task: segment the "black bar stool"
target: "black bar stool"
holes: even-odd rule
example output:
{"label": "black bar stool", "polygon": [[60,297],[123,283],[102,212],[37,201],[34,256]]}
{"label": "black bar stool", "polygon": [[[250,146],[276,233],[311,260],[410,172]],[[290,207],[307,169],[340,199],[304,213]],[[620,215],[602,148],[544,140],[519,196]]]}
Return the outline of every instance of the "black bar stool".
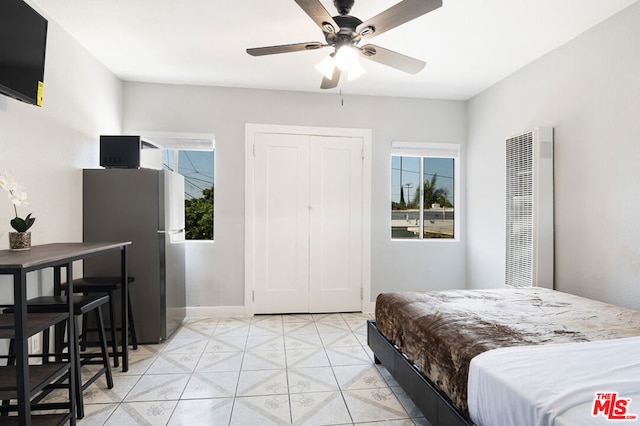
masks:
{"label": "black bar stool", "polygon": [[[107,294],[109,297],[109,318],[112,348],[114,360],[114,367],[119,367],[118,351],[117,328],[115,322],[115,309],[114,294],[122,289],[120,277],[114,276],[112,277],[86,277],[73,280],[73,288],[75,293],[90,294]],[[134,350],[138,348],[138,346],[131,300],[129,290],[128,302],[129,332],[132,346]],[[88,341],[87,336],[88,329],[86,327],[87,321],[83,321],[82,340],[82,349],[85,350]],[[135,281],[134,277],[128,277],[128,285],[130,285]],[[62,284],[61,289],[66,292],[66,285]]]}
{"label": "black bar stool", "polygon": [[[108,388],[113,388],[113,381],[105,335],[103,318],[101,309],[102,305],[108,303],[109,299],[108,295],[74,295],[72,300],[76,330],[72,344],[76,352],[76,368],[77,418],[84,418],[84,409],[82,393],[103,374],[105,374]],[[101,353],[91,354],[81,354],[78,338],[78,318],[82,317],[91,312],[95,312],[98,329]],[[67,296],[42,296],[27,300],[27,309],[29,313],[51,313],[68,312]],[[81,365],[101,364],[102,368],[95,372],[93,376],[83,383],[81,373]],[[64,343],[64,327],[56,327],[56,357],[62,354]],[[43,362],[49,362],[49,331],[45,330],[43,341]],[[9,353],[13,356],[13,340],[10,341]],[[5,309],[5,313],[13,313],[13,308]],[[98,356],[102,358],[99,362],[93,359]]]}

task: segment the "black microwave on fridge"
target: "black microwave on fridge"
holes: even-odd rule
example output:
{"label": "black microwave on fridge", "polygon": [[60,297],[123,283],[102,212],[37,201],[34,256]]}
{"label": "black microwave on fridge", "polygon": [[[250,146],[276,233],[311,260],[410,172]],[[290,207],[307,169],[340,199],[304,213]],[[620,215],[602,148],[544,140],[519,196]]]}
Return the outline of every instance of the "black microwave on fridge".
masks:
{"label": "black microwave on fridge", "polygon": [[140,153],[144,142],[140,136],[116,135],[117,136],[100,135],[100,166],[107,168],[117,168],[136,169],[140,168]]}

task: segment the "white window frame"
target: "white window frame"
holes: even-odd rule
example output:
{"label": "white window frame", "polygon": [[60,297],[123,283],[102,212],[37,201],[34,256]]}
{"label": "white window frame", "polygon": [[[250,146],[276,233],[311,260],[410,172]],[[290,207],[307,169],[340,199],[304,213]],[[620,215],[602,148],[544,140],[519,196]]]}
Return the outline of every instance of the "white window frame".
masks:
{"label": "white window frame", "polygon": [[[393,238],[388,234],[390,239],[395,242],[402,241],[415,241],[437,243],[460,242],[461,202],[460,198],[461,150],[461,144],[455,143],[425,142],[401,141],[392,141],[389,170],[391,171],[393,156],[400,156],[436,158],[450,158],[454,159],[454,195],[453,204],[456,213],[454,217],[454,238],[423,238],[423,232],[420,232],[419,238]],[[420,229],[423,230],[423,215],[420,213]],[[388,230],[391,230],[391,215],[388,215],[389,221]],[[422,175],[423,162],[421,162],[420,167]],[[389,200],[391,199],[391,187],[390,185]],[[421,201],[421,212],[423,207]],[[389,179],[390,184],[391,186],[391,179]]]}

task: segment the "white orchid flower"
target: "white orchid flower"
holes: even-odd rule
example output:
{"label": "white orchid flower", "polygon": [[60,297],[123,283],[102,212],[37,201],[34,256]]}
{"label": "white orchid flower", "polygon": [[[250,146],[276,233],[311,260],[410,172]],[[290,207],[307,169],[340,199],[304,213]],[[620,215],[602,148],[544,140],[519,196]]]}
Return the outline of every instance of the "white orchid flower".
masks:
{"label": "white orchid flower", "polygon": [[27,205],[28,203],[26,202],[27,198],[27,196],[26,192],[24,192],[16,190],[10,190],[9,193],[9,197],[12,203],[16,206]]}
{"label": "white orchid flower", "polygon": [[11,191],[16,188],[16,183],[13,178],[9,175],[4,173],[0,173],[0,187],[5,190],[7,191]]}
{"label": "white orchid flower", "polygon": [[27,193],[21,190],[19,185],[11,176],[6,173],[0,173],[0,187],[8,192],[8,197],[13,205],[15,214],[15,218],[11,220],[10,225],[18,232],[26,232],[33,224],[36,219],[29,214],[24,218],[18,216],[17,206],[28,205],[27,200]]}

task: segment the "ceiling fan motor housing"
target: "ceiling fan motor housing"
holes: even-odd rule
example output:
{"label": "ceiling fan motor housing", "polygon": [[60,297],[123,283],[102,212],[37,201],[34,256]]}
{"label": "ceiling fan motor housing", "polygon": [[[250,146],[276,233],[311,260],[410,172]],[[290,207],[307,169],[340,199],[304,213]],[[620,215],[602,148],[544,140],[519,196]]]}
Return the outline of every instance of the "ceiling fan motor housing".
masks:
{"label": "ceiling fan motor housing", "polygon": [[351,9],[354,4],[354,0],[334,0],[334,5],[340,15],[348,15]]}
{"label": "ceiling fan motor housing", "polygon": [[363,22],[356,17],[348,15],[339,15],[332,18],[340,28],[337,32],[325,32],[325,38],[328,44],[333,45],[339,40],[349,39],[351,45],[359,42],[361,38],[355,29]]}

